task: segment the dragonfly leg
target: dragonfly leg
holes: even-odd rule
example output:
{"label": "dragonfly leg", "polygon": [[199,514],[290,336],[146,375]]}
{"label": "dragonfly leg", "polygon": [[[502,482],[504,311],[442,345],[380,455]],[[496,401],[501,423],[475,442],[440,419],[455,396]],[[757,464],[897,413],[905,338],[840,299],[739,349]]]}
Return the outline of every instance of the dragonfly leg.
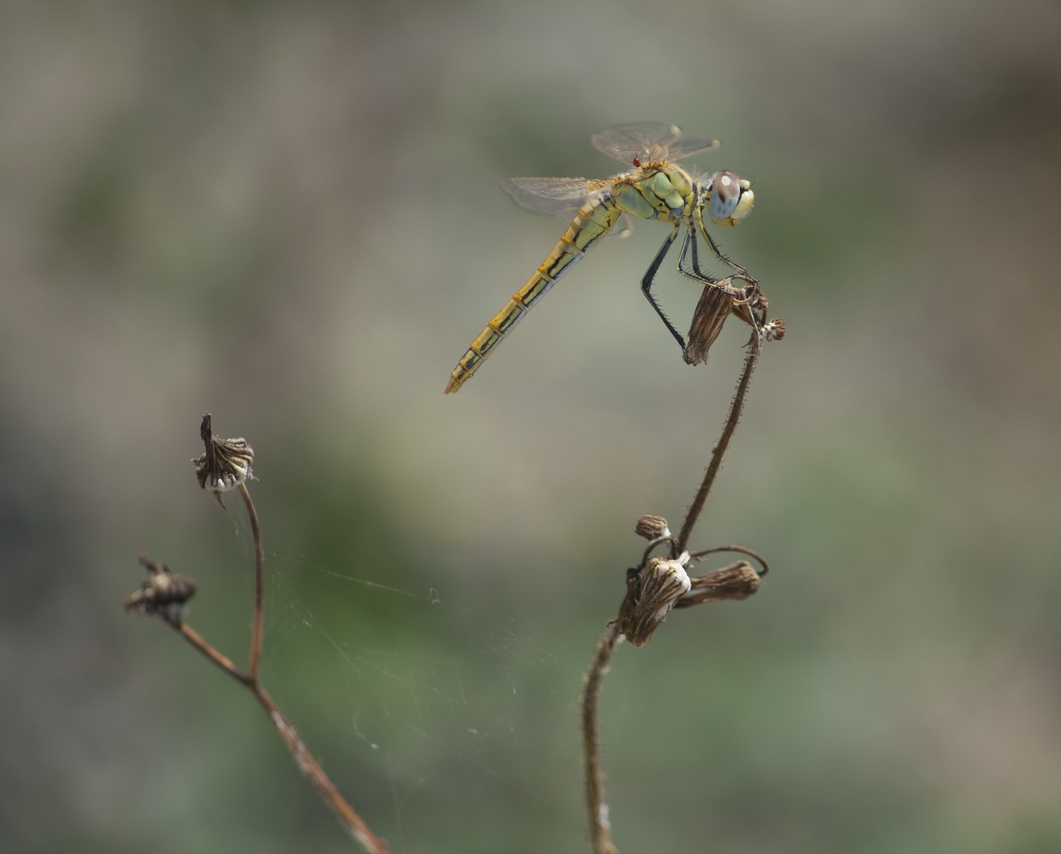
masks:
{"label": "dragonfly leg", "polygon": [[680,223],[675,225],[671,233],[665,240],[654,258],[641,282],[641,288],[642,292],[650,304],[684,352],[686,344],[684,339],[665,314],[652,294],[651,290],[655,275],[677,236],[681,227]]}
{"label": "dragonfly leg", "polygon": [[[761,338],[766,324],[766,303],[757,281],[741,266],[722,255],[698,216],[696,222],[689,222],[679,257],[678,266],[679,272],[706,286],[697,308],[690,331],[690,344],[684,354],[687,361],[693,364],[706,360],[707,350],[717,336],[726,317],[731,312],[752,327],[752,341]],[[714,277],[700,268],[698,247],[699,241],[697,231],[707,241],[712,253],[734,270],[734,274],[721,278]],[[734,285],[736,279],[742,286]]]}
{"label": "dragonfly leg", "polygon": [[[734,262],[723,254],[708,231],[703,219],[701,211],[697,209],[695,217],[695,225],[708,244],[713,254],[721,261],[732,269],[741,277],[755,281],[744,267]],[[696,255],[696,249],[694,245],[693,256],[696,273],[700,273]],[[693,230],[692,224],[689,230]]]}
{"label": "dragonfly leg", "polygon": [[[743,267],[733,262],[722,254],[701,222],[695,224],[691,221],[679,256],[678,267],[680,273],[706,285],[712,285],[732,294],[735,290],[742,294],[744,289],[734,289],[731,284],[733,278],[741,279],[750,284],[758,282]],[[736,275],[720,279],[705,272],[700,268],[697,233],[697,226],[714,254],[735,271]]]}
{"label": "dragonfly leg", "polygon": [[678,260],[678,269],[680,273],[701,283],[707,285],[722,286],[720,280],[702,271],[699,264],[698,243],[694,226],[691,221],[687,228],[687,232],[682,245]]}
{"label": "dragonfly leg", "polygon": [[[747,288],[734,287],[732,283],[734,278],[742,279],[749,285],[757,284],[757,282],[737,265],[730,263],[737,270],[737,274],[720,279],[704,272],[699,266],[698,241],[694,224],[690,221],[678,260],[678,269],[680,273],[707,286],[712,286],[734,298],[737,303],[743,303],[748,301]],[[711,243],[712,250],[718,255],[717,248]],[[704,235],[711,242],[705,230]]]}

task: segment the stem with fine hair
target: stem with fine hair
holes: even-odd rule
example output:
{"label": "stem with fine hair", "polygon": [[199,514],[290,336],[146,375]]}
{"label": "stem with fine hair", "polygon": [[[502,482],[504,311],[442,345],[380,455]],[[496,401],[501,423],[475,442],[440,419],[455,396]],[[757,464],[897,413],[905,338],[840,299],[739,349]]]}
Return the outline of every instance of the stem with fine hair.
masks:
{"label": "stem with fine hair", "polygon": [[585,771],[585,795],[590,824],[591,838],[594,854],[618,854],[618,849],[612,844],[608,808],[604,798],[605,787],[600,764],[598,717],[600,689],[614,651],[623,638],[617,622],[612,622],[599,642],[588,674],[582,700],[582,725]]}
{"label": "stem with fine hair", "polygon": [[[600,762],[599,723],[599,706],[601,687],[616,649],[624,637],[622,627],[623,611],[621,607],[619,617],[611,622],[598,643],[587,675],[582,700],[582,726],[586,805],[589,819],[591,841],[594,854],[619,854],[612,840],[611,829],[605,796],[604,777]],[[678,556],[686,551],[689,538],[710,493],[730,441],[740,419],[751,378],[760,353],[762,336],[757,333],[751,342],[720,438],[715,445],[702,482],[686,515],[679,534],[673,541],[672,556]],[[758,575],[741,563],[718,571],[720,578],[725,575],[729,584],[737,580],[736,576],[752,580],[750,586],[732,587],[725,591],[710,589],[697,591],[689,605],[721,598],[744,598],[758,588]],[[658,538],[652,541],[642,560],[642,570],[648,561],[651,549],[665,540]],[[725,547],[741,551],[758,556],[742,547]],[[711,581],[713,575],[701,577],[698,582]],[[715,550],[710,549],[697,554],[701,556]]]}
{"label": "stem with fine hair", "polygon": [[259,676],[263,642],[264,581],[263,576],[263,552],[258,515],[245,482],[241,482],[238,487],[245,504],[252,529],[255,560],[255,596],[248,661],[248,674],[252,683],[257,683]]}
{"label": "stem with fine hair", "polygon": [[698,519],[715,480],[731,438],[740,420],[749,384],[761,350],[761,336],[755,335],[747,353],[736,391],[731,403],[724,427],[718,441],[712,449],[712,455],[701,484],[687,513],[675,543],[675,552],[679,554],[686,549],[693,529]]}
{"label": "stem with fine hair", "polygon": [[250,477],[253,451],[244,439],[219,440],[212,434],[211,417],[208,412],[203,418],[200,434],[205,444],[205,453],[194,461],[201,487],[211,490],[223,508],[220,492],[237,489],[242,497],[252,529],[255,561],[255,590],[247,673],[243,672],[229,659],[182,621],[182,608],[195,593],[196,585],[191,577],[171,573],[167,567],[141,554],[140,561],[150,576],[140,590],[125,599],[125,609],[160,618],[215,666],[248,689],[277,730],[303,776],[310,782],[341,824],[368,854],[390,854],[386,841],[376,836],[340,793],[289,721],[260,682],[263,641],[264,601],[263,545],[259,518],[246,481]]}

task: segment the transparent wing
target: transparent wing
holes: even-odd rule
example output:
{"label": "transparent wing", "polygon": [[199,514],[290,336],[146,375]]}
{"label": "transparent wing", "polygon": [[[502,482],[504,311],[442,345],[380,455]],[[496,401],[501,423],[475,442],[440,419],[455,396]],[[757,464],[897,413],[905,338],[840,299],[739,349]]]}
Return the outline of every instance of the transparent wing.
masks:
{"label": "transparent wing", "polygon": [[[591,180],[580,178],[513,178],[502,181],[502,188],[521,206],[529,210],[556,215],[568,220],[572,220],[585,202],[601,195],[615,182],[611,179]],[[608,233],[607,237],[627,237],[633,230],[631,217],[623,212]]]}
{"label": "transparent wing", "polygon": [[653,122],[642,122],[612,127],[591,135],[592,144],[601,152],[628,166],[632,163],[635,157],[643,161],[678,160],[705,151],[718,148],[720,144],[717,140],[693,139],[684,139],[682,130],[679,126]]}
{"label": "transparent wing", "polygon": [[581,178],[544,178],[529,177],[508,179],[502,182],[502,189],[521,206],[529,210],[563,216],[569,218],[593,195],[599,192],[611,182]]}

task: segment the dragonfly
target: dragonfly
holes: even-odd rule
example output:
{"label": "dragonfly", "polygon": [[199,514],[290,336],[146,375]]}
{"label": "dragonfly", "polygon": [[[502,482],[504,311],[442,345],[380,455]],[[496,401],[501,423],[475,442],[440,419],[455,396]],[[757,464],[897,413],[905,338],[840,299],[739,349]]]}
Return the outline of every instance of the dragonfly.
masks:
{"label": "dragonfly", "polygon": [[[693,365],[706,360],[707,352],[729,314],[734,312],[753,328],[753,335],[764,334],[766,304],[748,271],[725,256],[707,230],[705,219],[718,226],[729,227],[739,224],[753,208],[755,198],[749,182],[726,169],[699,179],[673,162],[721,147],[718,140],[685,138],[680,127],[651,121],[616,126],[591,135],[593,147],[623,164],[630,170],[606,179],[517,177],[503,182],[502,187],[519,205],[534,211],[560,215],[571,223],[539,267],[470,345],[452,373],[444,393],[455,393],[472,377],[499,344],[567,271],[607,234],[629,234],[633,217],[664,222],[672,227],[641,281],[641,291],[682,350],[685,361]],[[675,241],[684,232],[677,265],[679,272],[705,286],[694,316],[688,344],[663,311],[651,291],[656,273]],[[725,278],[712,277],[700,269],[698,245],[702,237],[713,255],[734,272]]]}

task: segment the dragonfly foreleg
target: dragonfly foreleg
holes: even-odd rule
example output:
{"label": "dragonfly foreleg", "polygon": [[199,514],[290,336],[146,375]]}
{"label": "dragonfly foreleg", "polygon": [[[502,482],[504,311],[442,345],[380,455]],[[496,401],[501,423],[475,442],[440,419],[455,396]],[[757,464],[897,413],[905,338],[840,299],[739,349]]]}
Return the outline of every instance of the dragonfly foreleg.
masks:
{"label": "dragonfly foreleg", "polygon": [[732,285],[732,279],[740,279],[751,284],[757,282],[743,268],[721,255],[707,232],[701,227],[701,232],[708,242],[712,252],[734,269],[737,274],[720,279],[705,272],[700,268],[696,225],[690,221],[687,227],[687,231],[678,260],[678,269],[680,273],[705,285],[711,285],[732,295],[744,299],[745,288],[737,288]]}
{"label": "dragonfly foreleg", "polygon": [[[702,212],[697,209],[695,219],[695,226],[707,242],[712,252],[717,258],[736,272],[741,277],[755,281],[744,267],[733,261],[723,254],[708,231],[702,217]],[[695,245],[694,244],[693,257],[694,268],[699,275],[703,275],[699,268]],[[690,232],[694,225],[690,224]]]}
{"label": "dragonfly foreleg", "polygon": [[678,269],[680,273],[705,285],[712,285],[725,289],[721,280],[702,271],[699,264],[698,243],[694,224],[690,221],[687,226],[687,230],[678,259]]}
{"label": "dragonfly foreleg", "polygon": [[681,224],[677,223],[658,251],[641,281],[641,288],[642,292],[656,313],[662,320],[668,330],[684,352],[686,344],[684,339],[665,314],[653,296],[651,290],[655,275],[671,247],[679,232]]}
{"label": "dragonfly foreleg", "polygon": [[[678,272],[704,285],[704,291],[695,310],[689,333],[689,345],[682,351],[687,364],[697,364],[706,360],[709,348],[720,332],[726,318],[732,313],[752,327],[752,341],[760,340],[764,333],[766,305],[757,281],[741,267],[723,257],[698,218],[696,223],[689,221],[678,260]],[[736,272],[723,278],[717,278],[700,269],[697,231],[707,240],[712,252]]]}

